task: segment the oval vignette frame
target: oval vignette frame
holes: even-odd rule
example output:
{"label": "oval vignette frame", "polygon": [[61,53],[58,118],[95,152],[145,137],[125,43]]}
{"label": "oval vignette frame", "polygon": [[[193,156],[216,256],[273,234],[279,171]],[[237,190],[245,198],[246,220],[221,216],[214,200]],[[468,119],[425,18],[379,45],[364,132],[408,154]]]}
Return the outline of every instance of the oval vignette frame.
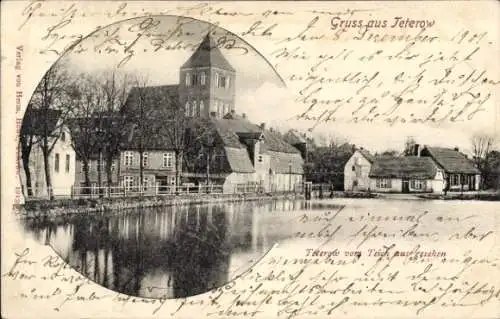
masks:
{"label": "oval vignette frame", "polygon": [[[87,42],[99,36],[99,34],[110,30],[115,27],[120,28],[121,25],[147,19],[174,19],[178,21],[185,19],[190,24],[202,25],[208,29],[208,33],[216,35],[221,34],[231,41],[243,43],[249,51],[253,54],[253,58],[259,61],[260,68],[267,69],[267,76],[272,79],[272,83],[278,87],[286,88],[285,82],[266,58],[250,44],[231,32],[218,26],[205,21],[186,17],[170,15],[153,15],[151,16],[139,17],[118,21],[99,29],[97,29],[80,40],[70,45],[63,54],[59,57],[45,74],[31,95],[28,105],[31,105],[37,90],[46,76],[50,73],[53,68],[74,55],[74,50],[79,48]],[[278,245],[278,242],[273,242],[258,258],[247,260],[248,264],[245,268],[241,268],[233,277],[220,284],[212,286],[204,291],[200,291],[193,294],[174,298],[178,298],[194,296],[231,284],[244,274],[267,255],[272,249]],[[127,294],[126,292],[116,290],[108,287],[91,278],[80,269],[63,257],[60,250],[49,239],[44,244],[50,246],[59,257],[66,262],[75,270],[90,280],[103,287],[112,291]],[[23,189],[25,184],[22,179],[23,173],[22,163],[19,167],[19,173]],[[146,298],[161,299],[161,298],[155,297],[136,295],[142,298]],[[134,59],[139,59],[142,54],[139,53]],[[236,79],[238,80],[240,75],[237,71]],[[23,123],[26,117],[26,111],[23,117]],[[256,64],[248,63],[254,68]],[[76,163],[73,167],[76,171]],[[127,60],[128,63],[133,60]],[[119,41],[117,38],[113,40]],[[186,58],[190,56],[186,54]],[[75,175],[79,173],[75,171]],[[170,297],[166,299],[174,299]],[[258,78],[262,77],[259,74]],[[194,35],[199,36],[199,34]]]}

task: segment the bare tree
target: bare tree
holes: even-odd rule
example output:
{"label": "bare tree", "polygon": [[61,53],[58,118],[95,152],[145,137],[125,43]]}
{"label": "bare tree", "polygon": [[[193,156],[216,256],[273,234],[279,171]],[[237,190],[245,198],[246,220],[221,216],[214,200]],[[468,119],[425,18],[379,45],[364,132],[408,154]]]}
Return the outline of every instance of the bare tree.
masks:
{"label": "bare tree", "polygon": [[[50,199],[54,199],[50,169],[49,157],[60,136],[61,130],[64,125],[68,109],[66,106],[67,89],[69,81],[68,73],[65,64],[61,62],[53,65],[45,74],[36,89],[29,103],[35,109],[39,110],[38,114],[41,127],[39,134],[39,141],[43,156],[44,167],[46,184],[48,193]],[[55,128],[50,124],[56,122]],[[55,109],[60,112],[54,112]]]}
{"label": "bare tree", "polygon": [[123,129],[125,122],[125,118],[117,111],[120,111],[126,103],[127,95],[130,89],[131,83],[131,77],[127,74],[118,73],[115,69],[104,73],[103,78],[100,82],[100,87],[103,94],[103,108],[106,113],[106,120],[102,128],[103,133],[105,137],[104,154],[104,158],[106,169],[106,175],[108,188],[112,183],[112,169],[113,159],[119,154],[121,143],[123,139],[125,131]]}
{"label": "bare tree", "polygon": [[39,136],[34,130],[35,126],[33,122],[35,115],[33,109],[32,104],[29,104],[25,113],[22,123],[20,133],[20,144],[21,158],[25,175],[26,181],[26,185],[27,193],[28,197],[33,196],[32,182],[31,178],[30,163],[29,163],[31,152],[33,148],[38,141]]}
{"label": "bare tree", "polygon": [[494,136],[486,134],[476,134],[471,138],[471,142],[473,157],[473,161],[475,165],[481,173],[481,186],[484,186],[484,181],[487,179],[489,158],[490,154],[495,142]]}
{"label": "bare tree", "polygon": [[81,76],[79,82],[74,84],[69,93],[72,99],[72,119],[68,120],[72,135],[72,146],[75,152],[82,162],[84,174],[84,183],[87,191],[90,187],[89,162],[102,148],[105,141],[105,137],[101,130],[103,123],[103,96],[96,79],[89,76]]}

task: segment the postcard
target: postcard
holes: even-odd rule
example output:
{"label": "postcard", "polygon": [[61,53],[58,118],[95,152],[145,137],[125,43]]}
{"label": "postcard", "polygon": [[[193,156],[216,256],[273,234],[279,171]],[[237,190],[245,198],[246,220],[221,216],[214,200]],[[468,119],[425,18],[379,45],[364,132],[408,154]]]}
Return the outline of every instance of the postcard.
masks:
{"label": "postcard", "polygon": [[458,2],[324,1],[234,2],[156,1],[2,1],[1,180],[1,254],[2,318],[500,318],[500,220],[500,117],[499,4],[493,1]]}

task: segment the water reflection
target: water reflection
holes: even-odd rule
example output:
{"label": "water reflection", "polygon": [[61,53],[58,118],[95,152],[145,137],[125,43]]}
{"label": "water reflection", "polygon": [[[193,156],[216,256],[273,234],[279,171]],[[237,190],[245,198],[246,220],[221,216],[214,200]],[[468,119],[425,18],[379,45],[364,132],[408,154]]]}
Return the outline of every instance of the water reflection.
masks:
{"label": "water reflection", "polygon": [[25,227],[40,242],[51,245],[59,255],[71,265],[94,281],[110,289],[134,296],[179,298],[199,294],[224,284],[243,271],[260,258],[277,241],[291,234],[279,233],[276,223],[286,223],[286,218],[266,220],[270,212],[294,211],[308,208],[303,201],[275,201],[219,204],[215,205],[193,205],[177,207],[150,208],[125,214],[76,216],[70,219],[62,219],[54,221],[43,221],[25,220]]}

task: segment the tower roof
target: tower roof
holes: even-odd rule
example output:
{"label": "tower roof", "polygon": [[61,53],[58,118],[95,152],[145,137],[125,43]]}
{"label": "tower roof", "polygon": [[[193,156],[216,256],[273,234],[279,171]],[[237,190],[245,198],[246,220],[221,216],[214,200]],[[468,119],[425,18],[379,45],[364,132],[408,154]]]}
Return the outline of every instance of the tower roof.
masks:
{"label": "tower roof", "polygon": [[190,58],[183,64],[181,68],[189,68],[211,66],[217,67],[226,70],[233,71],[234,73],[235,70],[229,63],[225,58],[222,53],[217,46],[210,34],[207,34],[199,46]]}

